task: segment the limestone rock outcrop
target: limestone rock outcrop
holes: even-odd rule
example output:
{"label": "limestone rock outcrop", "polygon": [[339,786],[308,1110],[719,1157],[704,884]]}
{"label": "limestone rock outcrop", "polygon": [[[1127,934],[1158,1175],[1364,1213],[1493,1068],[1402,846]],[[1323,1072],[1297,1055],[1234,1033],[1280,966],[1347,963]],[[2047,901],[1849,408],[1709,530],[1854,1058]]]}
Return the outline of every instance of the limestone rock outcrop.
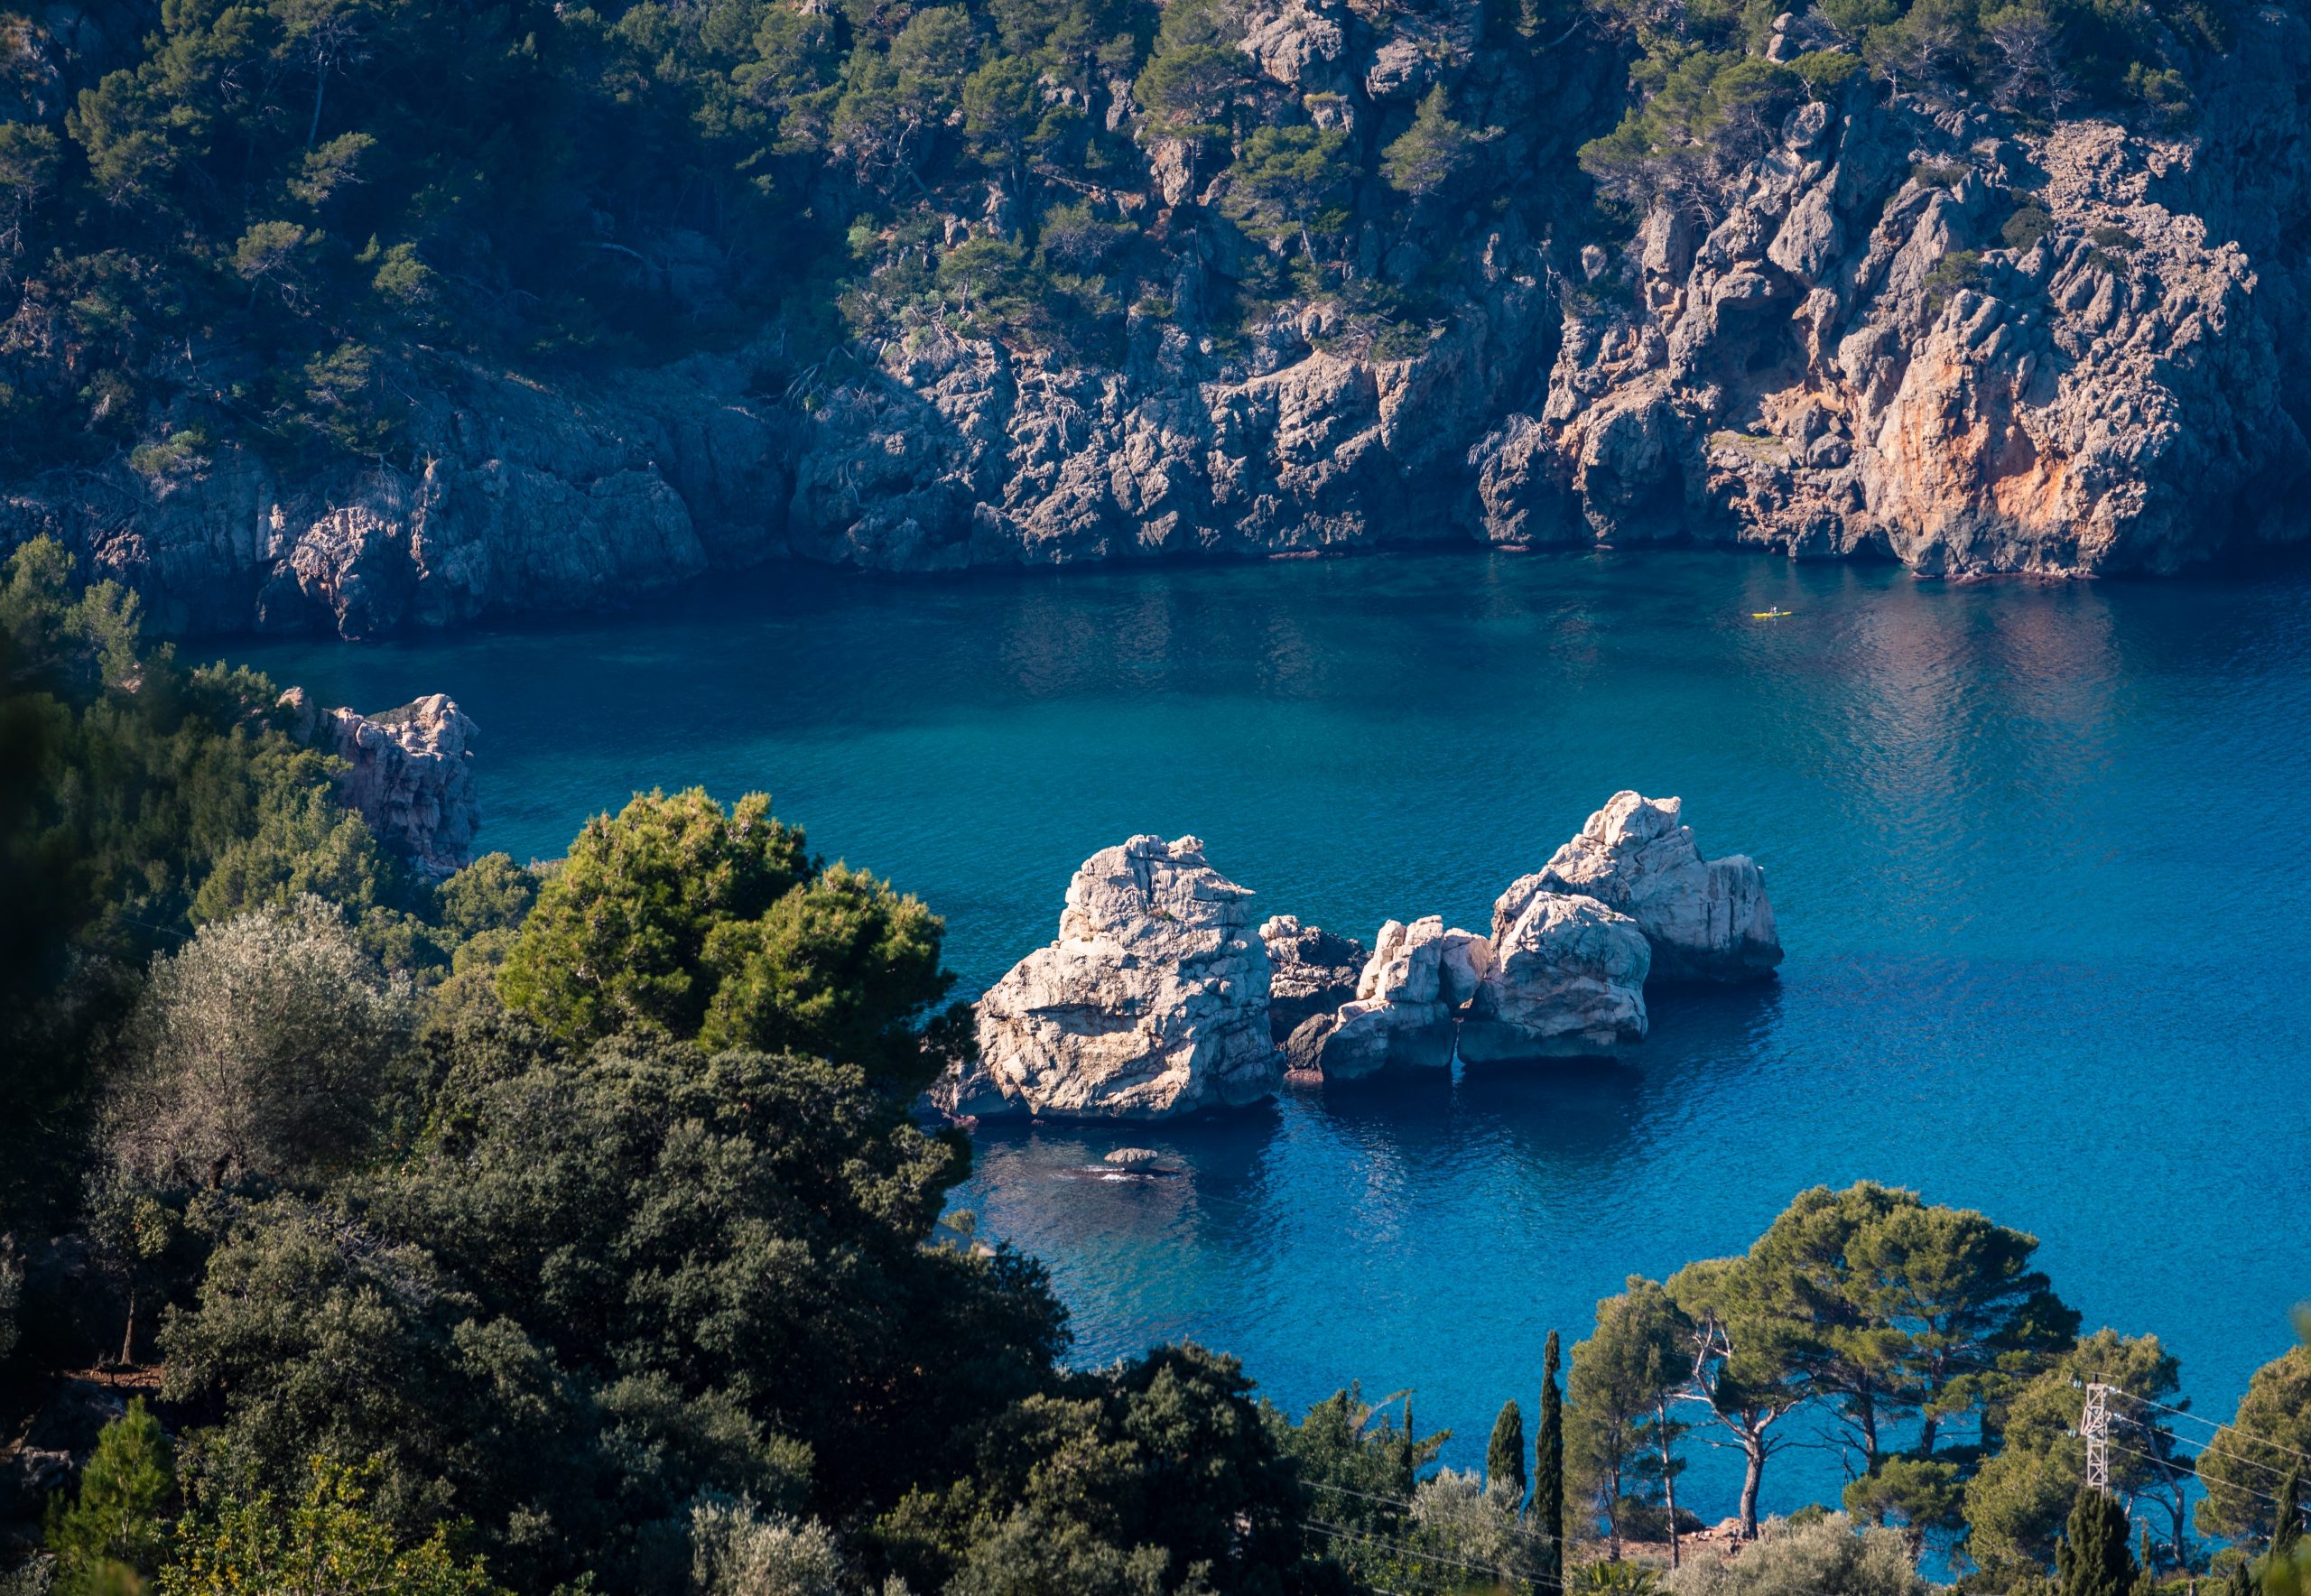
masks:
{"label": "limestone rock outcrop", "polygon": [[933,1089],[933,1102],[955,1116],[1031,1115],[1045,1118],[1155,1119],[1254,1102],[1277,1089],[1284,1062],[1268,1034],[1269,957],[1250,920],[1249,892],[1208,865],[1201,840],[1141,835],[1086,859],[1070,884],[1055,942],[1027,955],[980,998],[977,1007],[978,1060]]}
{"label": "limestone rock outcrop", "polygon": [[671,589],[712,571],[742,568],[784,552],[784,503],[792,489],[789,417],[749,394],[743,362],[701,357],[559,387],[448,361],[434,389],[415,394],[408,445],[389,462],[348,462],[292,477],[254,450],[227,441],[155,478],[120,463],[31,489],[0,482],[0,552],[35,534],[53,534],[83,557],[92,571],[135,588],[162,630],[198,634],[323,630],[358,639],[504,616],[592,609]]}
{"label": "limestone rock outcrop", "polygon": [[1269,1011],[1272,1034],[1279,1044],[1309,1018],[1335,1010],[1356,997],[1359,981],[1369,957],[1368,950],[1355,939],[1303,924],[1295,915],[1278,915],[1267,920],[1258,930],[1271,969]]}
{"label": "limestone rock outcrop", "polygon": [[1675,797],[1656,800],[1625,790],[1589,817],[1579,834],[1560,848],[1543,869],[1515,883],[1496,904],[1492,930],[1497,946],[1543,894],[1585,895],[1633,920],[1651,947],[1651,973],[1657,979],[1735,982],[1766,978],[1782,960],[1782,951],[1761,868],[1745,855],[1704,861],[1690,828],[1682,823],[1682,801]]}
{"label": "limestone rock outcrop", "polygon": [[1445,925],[1440,916],[1428,916],[1409,924],[1389,919],[1376,934],[1374,951],[1360,975],[1355,998],[1330,1014],[1313,1016],[1292,1033],[1285,1050],[1295,1072],[1320,1072],[1327,1081],[1354,1080],[1390,1069],[1443,1069],[1452,1062],[1459,1012],[1476,994],[1491,966],[1491,952],[1485,937]]}
{"label": "limestone rock outcrop", "polygon": [[1471,1063],[1562,1057],[1607,1057],[1646,1036],[1648,1021],[1643,989],[1653,959],[1638,922],[1588,896],[1552,892],[1528,892],[1520,881],[1495,905],[1496,926],[1490,967],[1471,999],[1459,1030],[1459,1053]]}
{"label": "limestone rock outcrop", "polygon": [[[1536,547],[1684,542],[1901,561],[1923,574],[2169,572],[2311,537],[2311,255],[2295,222],[2311,208],[2311,26],[2295,7],[2237,7],[2235,42],[2195,66],[2187,130],[2095,117],[2023,121],[1980,103],[1941,107],[1860,74],[1834,103],[1807,100],[1709,182],[1704,206],[1656,209],[1629,240],[1598,232],[1577,152],[1621,116],[1626,63],[1614,44],[1576,37],[1519,73],[1471,70],[1496,55],[1484,7],[1456,0],[1371,14],[1337,0],[1246,0],[1236,49],[1265,95],[1369,152],[1397,139],[1435,88],[1489,127],[1443,200],[1406,214],[1370,160],[1343,196],[1347,276],[1429,309],[1385,326],[1341,296],[1289,290],[1285,242],[1243,227],[1227,140],[1178,137],[1147,121],[1125,77],[1063,92],[1130,152],[1074,200],[1148,258],[1095,339],[990,334],[973,319],[908,315],[797,367],[794,327],[766,328],[757,344],[647,368],[510,374],[487,363],[432,357],[393,454],[293,470],[235,438],[0,481],[0,552],[44,532],[139,592],[161,629],[210,633],[328,627],[350,637],[606,605],[780,556],[904,572],[1181,557],[1302,555],[1420,543]],[[28,295],[0,346],[7,382],[30,402],[70,405],[88,380],[66,306]],[[1035,248],[1016,200],[923,194],[948,250],[971,238]],[[153,406],[138,443],[192,436],[194,413]],[[0,101],[31,93],[52,123],[73,97],[24,76]],[[1819,22],[1801,8],[1774,48],[1797,50]]]}
{"label": "limestone rock outcrop", "polygon": [[1493,535],[1524,543],[1701,537],[1806,555],[1889,555],[1924,574],[2171,572],[2232,550],[2298,542],[2306,534],[2304,356],[2311,342],[2302,252],[2274,232],[2271,216],[2300,213],[2311,165],[2299,140],[2275,144],[2266,130],[2290,114],[2311,63],[2311,39],[2301,18],[2269,8],[2249,19],[2191,135],[2159,135],[2092,118],[2023,127],[1984,107],[1942,111],[1857,89],[1838,105],[1802,106],[1740,178],[1712,227],[1663,206],[1609,274],[1611,300],[1569,311],[1545,404],[1506,419],[1472,454]]}
{"label": "limestone rock outcrop", "polygon": [[292,687],[280,701],[299,739],[348,762],[337,783],[339,798],[366,820],[384,844],[431,875],[447,875],[471,862],[473,840],[480,822],[472,747],[478,728],[448,695],[436,693],[371,717],[348,708],[318,710],[302,689]]}

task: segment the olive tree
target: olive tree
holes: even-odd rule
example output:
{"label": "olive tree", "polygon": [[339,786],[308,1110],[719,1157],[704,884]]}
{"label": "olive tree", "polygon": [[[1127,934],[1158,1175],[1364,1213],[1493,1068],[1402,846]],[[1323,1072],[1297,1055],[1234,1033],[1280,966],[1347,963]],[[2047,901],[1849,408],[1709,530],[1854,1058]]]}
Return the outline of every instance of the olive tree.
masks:
{"label": "olive tree", "polygon": [[708,1495],[698,1501],[692,1510],[690,1531],[693,1559],[691,1585],[698,1596],[837,1596],[844,1588],[842,1561],[832,1536],[821,1523],[760,1510],[752,1499]]}
{"label": "olive tree", "polygon": [[293,1183],[317,1179],[357,1152],[373,1129],[394,1062],[411,1035],[414,1009],[405,981],[385,976],[358,950],[337,909],[307,895],[284,909],[266,906],[203,928],[180,952],[159,957],[128,1031],[129,1068],[107,1112],[107,1138],[116,1161],[135,1178],[159,1186],[216,1187],[251,1177]]}
{"label": "olive tree", "polygon": [[1918,1573],[1905,1537],[1898,1531],[1879,1526],[1858,1530],[1844,1514],[1829,1514],[1802,1524],[1782,1519],[1768,1520],[1755,1543],[1729,1563],[1712,1556],[1691,1559],[1668,1577],[1670,1596],[1817,1596],[1833,1591],[1842,1596],[1926,1596],[1934,1588]]}

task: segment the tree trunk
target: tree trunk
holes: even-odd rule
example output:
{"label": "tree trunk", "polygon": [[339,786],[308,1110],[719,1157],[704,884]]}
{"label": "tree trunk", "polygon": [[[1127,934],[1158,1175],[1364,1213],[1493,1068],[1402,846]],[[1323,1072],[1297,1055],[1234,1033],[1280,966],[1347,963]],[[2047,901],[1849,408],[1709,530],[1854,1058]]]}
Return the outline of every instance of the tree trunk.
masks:
{"label": "tree trunk", "polygon": [[1742,1539],[1755,1541],[1759,1533],[1757,1508],[1766,1455],[1762,1434],[1753,1432],[1744,1434],[1741,1443],[1745,1457],[1745,1475],[1740,1500],[1740,1528]]}
{"label": "tree trunk", "polygon": [[1667,1517],[1671,1565],[1674,1572],[1680,1564],[1680,1543],[1674,1479],[1673,1458],[1668,1434],[1666,1401],[1657,1398],[1657,1415]]}
{"label": "tree trunk", "polygon": [[314,146],[322,109],[327,71],[325,65],[316,63],[316,90],[305,147],[309,151]]}
{"label": "tree trunk", "polygon": [[122,1366],[129,1366],[133,1361],[133,1345],[135,1327],[136,1307],[136,1294],[133,1285],[127,1293],[127,1308],[119,1362]]}

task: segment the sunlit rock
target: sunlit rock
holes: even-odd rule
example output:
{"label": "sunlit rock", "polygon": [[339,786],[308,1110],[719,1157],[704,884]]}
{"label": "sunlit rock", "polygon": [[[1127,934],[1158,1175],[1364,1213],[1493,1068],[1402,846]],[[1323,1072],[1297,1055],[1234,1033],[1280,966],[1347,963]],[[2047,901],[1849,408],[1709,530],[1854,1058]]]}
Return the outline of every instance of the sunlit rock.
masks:
{"label": "sunlit rock", "polygon": [[1022,960],[979,1001],[977,1015],[979,1061],[934,1088],[933,1101],[955,1116],[1030,1115],[1046,1118],[1154,1119],[1254,1102],[1275,1092],[1284,1066],[1267,1027],[1270,975],[1267,952],[1250,925],[1249,893],[1207,865],[1200,839],[1142,836],[1095,854],[1074,874],[1055,941]]}
{"label": "sunlit rock", "polygon": [[1680,798],[1651,799],[1624,790],[1590,817],[1580,833],[1558,849],[1545,868],[1515,883],[1496,904],[1492,931],[1496,943],[1522,916],[1530,902],[1544,892],[1586,895],[1635,920],[1652,949],[1652,974],[1657,979],[1735,982],[1768,978],[1783,957],[1761,868],[1745,855],[1704,861],[1689,828],[1682,824]]}

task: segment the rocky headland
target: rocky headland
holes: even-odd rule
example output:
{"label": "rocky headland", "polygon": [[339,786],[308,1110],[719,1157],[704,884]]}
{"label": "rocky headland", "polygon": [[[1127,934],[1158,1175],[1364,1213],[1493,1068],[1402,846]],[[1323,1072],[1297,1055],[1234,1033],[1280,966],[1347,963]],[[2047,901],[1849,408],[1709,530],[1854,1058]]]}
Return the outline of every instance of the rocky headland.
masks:
{"label": "rocky headland", "polygon": [[1163,1118],[1263,1101],[1287,1082],[1344,1082],[1383,1073],[1444,1071],[1458,1057],[1475,1065],[1613,1056],[1647,1034],[1647,984],[1768,979],[1782,955],[1759,867],[1743,856],[1704,862],[1677,800],[1617,793],[1541,870],[1514,882],[1495,904],[1490,935],[1448,927],[1440,916],[1383,923],[1370,948],[1281,914],[1250,930],[1249,892],[1210,866],[1201,840],[1140,836],[1091,856],[1071,881],[1056,941],[1029,954],[979,1000],[976,1055],[933,1089],[933,1105],[954,1118],[1025,1117],[1090,1120]]}
{"label": "rocky headland", "polygon": [[478,728],[449,696],[436,693],[371,717],[348,708],[319,709],[302,688],[291,687],[279,699],[292,737],[343,762],[336,780],[338,799],[365,820],[384,845],[429,876],[444,877],[471,862],[473,841],[481,821],[473,749]]}

